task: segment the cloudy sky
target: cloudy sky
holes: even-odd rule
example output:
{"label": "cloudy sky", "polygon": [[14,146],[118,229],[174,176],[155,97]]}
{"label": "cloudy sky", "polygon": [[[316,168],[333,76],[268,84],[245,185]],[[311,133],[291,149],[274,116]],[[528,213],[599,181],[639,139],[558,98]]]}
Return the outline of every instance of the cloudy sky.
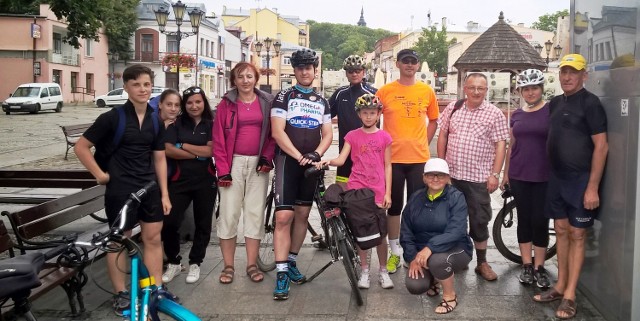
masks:
{"label": "cloudy sky", "polygon": [[473,0],[320,0],[203,0],[209,13],[214,12],[220,15],[224,4],[229,8],[276,8],[279,13],[286,15],[296,15],[305,20],[312,20],[323,22],[354,24],[358,21],[361,8],[364,7],[364,16],[369,28],[381,28],[397,32],[408,29],[428,26],[428,20],[427,16],[430,10],[432,22],[440,22],[444,16],[454,26],[449,28],[462,28],[470,21],[479,22],[481,26],[489,27],[497,21],[500,11],[504,11],[505,17],[513,23],[523,23],[527,26],[536,21],[539,16],[565,9],[569,9],[570,0],[487,0],[483,1]]}

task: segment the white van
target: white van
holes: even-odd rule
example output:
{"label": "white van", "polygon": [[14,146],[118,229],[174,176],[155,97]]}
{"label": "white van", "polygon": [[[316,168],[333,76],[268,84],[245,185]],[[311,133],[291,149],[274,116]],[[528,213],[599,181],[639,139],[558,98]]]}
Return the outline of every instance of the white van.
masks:
{"label": "white van", "polygon": [[60,86],[56,83],[29,83],[20,85],[10,97],[2,103],[2,110],[8,115],[12,112],[29,112],[35,114],[42,110],[53,110],[56,112],[61,112],[63,105],[63,99]]}

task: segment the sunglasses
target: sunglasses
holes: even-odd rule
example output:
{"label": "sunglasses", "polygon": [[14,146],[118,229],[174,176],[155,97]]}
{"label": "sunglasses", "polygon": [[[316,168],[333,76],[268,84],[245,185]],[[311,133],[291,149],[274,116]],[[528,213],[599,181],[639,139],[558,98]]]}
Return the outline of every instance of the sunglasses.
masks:
{"label": "sunglasses", "polygon": [[439,179],[443,179],[447,177],[447,174],[441,173],[426,173],[425,176],[430,179],[438,178]]}
{"label": "sunglasses", "polygon": [[401,59],[401,62],[404,64],[409,64],[414,65],[418,64],[418,60],[414,58],[408,57]]}
{"label": "sunglasses", "polygon": [[360,73],[360,72],[364,70],[362,69],[350,69],[346,71],[348,72],[346,73],[352,74],[356,73]]}
{"label": "sunglasses", "polygon": [[187,95],[194,94],[202,93],[204,91],[201,88],[197,87],[191,87],[193,88],[189,88],[183,91],[183,96]]}

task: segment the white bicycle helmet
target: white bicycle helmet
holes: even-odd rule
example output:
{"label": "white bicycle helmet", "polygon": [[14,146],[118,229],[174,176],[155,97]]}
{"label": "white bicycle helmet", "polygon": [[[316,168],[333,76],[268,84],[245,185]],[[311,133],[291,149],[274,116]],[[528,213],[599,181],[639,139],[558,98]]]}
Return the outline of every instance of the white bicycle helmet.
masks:
{"label": "white bicycle helmet", "polygon": [[343,67],[344,70],[359,69],[364,69],[365,65],[364,60],[361,56],[355,55],[350,55],[344,60]]}
{"label": "white bicycle helmet", "polygon": [[526,86],[537,85],[544,85],[544,74],[540,70],[536,69],[528,69],[523,71],[518,75],[517,80],[517,88],[521,88]]}

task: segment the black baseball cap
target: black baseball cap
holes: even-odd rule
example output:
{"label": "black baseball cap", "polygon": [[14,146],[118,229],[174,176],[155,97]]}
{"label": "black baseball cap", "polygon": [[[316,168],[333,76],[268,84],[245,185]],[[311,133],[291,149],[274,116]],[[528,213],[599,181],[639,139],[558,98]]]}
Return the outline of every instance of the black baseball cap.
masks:
{"label": "black baseball cap", "polygon": [[401,61],[403,58],[408,57],[412,57],[416,59],[416,60],[420,60],[419,59],[417,52],[411,49],[404,49],[400,51],[399,51],[397,55],[397,61]]}

